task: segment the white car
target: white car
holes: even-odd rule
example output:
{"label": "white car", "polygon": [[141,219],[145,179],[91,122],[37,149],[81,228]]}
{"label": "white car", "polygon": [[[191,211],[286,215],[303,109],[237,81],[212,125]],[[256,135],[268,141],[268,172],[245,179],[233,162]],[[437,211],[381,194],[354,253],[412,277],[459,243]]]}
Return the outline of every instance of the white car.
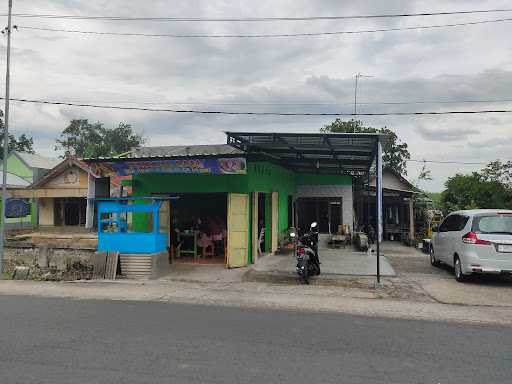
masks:
{"label": "white car", "polygon": [[480,209],[476,210],[464,210],[453,212],[446,217],[434,233],[431,241],[430,252],[430,260],[432,265],[437,266],[441,262],[453,267],[456,280],[462,282],[471,274],[475,273],[482,274],[490,273],[501,274],[512,274],[512,210],[501,210]]}

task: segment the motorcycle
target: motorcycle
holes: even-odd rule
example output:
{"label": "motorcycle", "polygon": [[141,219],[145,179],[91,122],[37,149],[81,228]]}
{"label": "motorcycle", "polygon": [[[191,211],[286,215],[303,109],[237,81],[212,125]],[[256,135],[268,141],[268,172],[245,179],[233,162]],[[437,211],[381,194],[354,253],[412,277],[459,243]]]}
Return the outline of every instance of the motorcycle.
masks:
{"label": "motorcycle", "polygon": [[321,273],[320,267],[320,263],[318,255],[318,224],[314,221],[310,227],[310,231],[299,237],[295,232],[290,233],[290,235],[295,242],[295,254],[297,261],[296,269],[297,273],[302,279],[305,284],[309,284],[310,277],[318,275]]}

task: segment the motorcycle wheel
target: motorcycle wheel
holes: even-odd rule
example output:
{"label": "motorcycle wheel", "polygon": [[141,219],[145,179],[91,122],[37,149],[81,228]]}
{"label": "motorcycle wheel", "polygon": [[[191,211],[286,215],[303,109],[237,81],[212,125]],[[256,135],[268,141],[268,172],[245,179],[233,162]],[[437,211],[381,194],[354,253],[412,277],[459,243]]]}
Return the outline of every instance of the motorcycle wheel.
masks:
{"label": "motorcycle wheel", "polygon": [[320,275],[321,271],[320,266],[319,264],[315,264],[315,275],[318,275],[316,276]]}
{"label": "motorcycle wheel", "polygon": [[304,258],[303,265],[302,276],[304,284],[309,284],[309,261],[305,259]]}

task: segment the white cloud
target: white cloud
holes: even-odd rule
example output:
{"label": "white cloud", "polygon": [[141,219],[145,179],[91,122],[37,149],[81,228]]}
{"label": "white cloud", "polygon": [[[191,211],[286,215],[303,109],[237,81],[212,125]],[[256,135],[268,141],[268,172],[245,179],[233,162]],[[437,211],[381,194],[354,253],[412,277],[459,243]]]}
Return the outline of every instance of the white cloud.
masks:
{"label": "white cloud", "polygon": [[[512,103],[480,104],[472,103],[387,105],[365,104],[386,101],[489,99],[512,98],[512,40],[503,38],[512,33],[512,23],[503,23],[443,29],[315,38],[230,40],[212,39],[182,39],[90,36],[21,30],[13,34],[12,96],[17,97],[107,103],[123,105],[168,106],[173,101],[230,103],[253,102],[275,104],[260,106],[193,105],[201,109],[333,112],[352,112],[354,73],[361,72],[376,76],[360,82],[359,112],[373,112],[479,109],[495,107],[512,107]],[[34,135],[38,152],[52,156],[54,140],[71,118],[86,118],[112,125],[125,120],[147,136],[150,144],[212,143],[225,140],[222,131],[229,129],[273,131],[316,131],[332,119],[328,118],[243,117],[182,115],[31,105],[13,103],[11,123],[14,133]],[[28,0],[15,3],[15,12],[104,15],[149,16],[154,15],[214,17],[288,16],[368,14],[436,10],[508,8],[508,1],[376,1],[343,2],[332,0],[291,2],[278,0],[248,1],[175,1],[171,10],[168,1],[151,1],[151,8],[137,1],[69,0],[46,2]],[[512,115],[497,115],[426,117],[386,117],[362,118],[366,124],[393,128],[408,143],[414,158],[487,162],[499,157],[509,158]],[[162,33],[267,33],[329,31],[432,24],[497,18],[503,15],[488,14],[449,17],[278,23],[173,23],[16,19],[15,23],[22,25],[104,31]],[[446,178],[458,171],[472,170],[476,166],[460,167],[430,164],[434,180],[422,186],[438,191]],[[414,179],[422,164],[410,163],[409,178]],[[0,55],[5,55],[5,41],[0,41]],[[281,103],[311,103],[315,105],[285,105]],[[0,60],[0,70],[4,69],[4,60]]]}

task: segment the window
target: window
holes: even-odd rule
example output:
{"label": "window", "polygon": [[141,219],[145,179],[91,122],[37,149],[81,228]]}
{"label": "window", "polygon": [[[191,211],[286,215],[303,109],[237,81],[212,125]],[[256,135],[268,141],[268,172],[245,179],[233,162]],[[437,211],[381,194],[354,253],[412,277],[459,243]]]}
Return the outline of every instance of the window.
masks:
{"label": "window", "polygon": [[450,215],[452,216],[448,216],[442,223],[439,228],[439,232],[448,232],[454,217],[454,215]]}
{"label": "window", "polygon": [[512,234],[512,215],[507,214],[505,215],[500,215],[478,216],[474,218],[472,229],[473,232],[479,233]]}
{"label": "window", "polygon": [[458,220],[456,224],[457,224],[455,231],[461,231],[466,225],[469,219],[469,217],[467,216],[458,215]]}
{"label": "window", "polygon": [[444,232],[459,231],[463,229],[467,223],[469,218],[469,217],[461,215],[455,214],[451,215],[450,215],[444,220],[439,229],[440,232]]}

